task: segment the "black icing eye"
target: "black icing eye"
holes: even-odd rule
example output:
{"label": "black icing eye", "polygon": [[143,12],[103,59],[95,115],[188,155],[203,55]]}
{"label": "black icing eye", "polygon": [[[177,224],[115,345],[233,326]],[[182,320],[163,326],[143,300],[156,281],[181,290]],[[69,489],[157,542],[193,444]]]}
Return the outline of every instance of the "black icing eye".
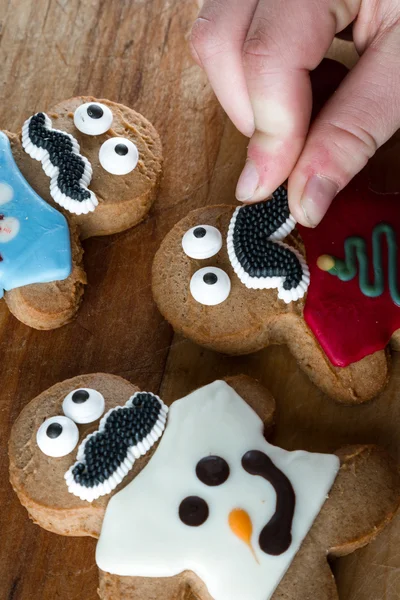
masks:
{"label": "black icing eye", "polygon": [[205,523],[209,515],[209,509],[207,503],[201,498],[197,496],[191,496],[184,499],[179,506],[179,515],[180,519],[186,526],[197,527]]}
{"label": "black icing eye", "polygon": [[39,428],[36,437],[37,443],[40,449],[45,455],[56,458],[65,456],[74,450],[79,440],[79,432],[76,424],[70,418],[63,416],[58,416],[47,419]]}
{"label": "black icing eye", "polygon": [[129,151],[127,145],[125,144],[120,143],[115,146],[114,150],[118,156],[124,156],[129,153],[127,152]]}
{"label": "black icing eye", "polygon": [[218,253],[222,246],[222,237],[220,231],[215,227],[207,225],[199,225],[188,230],[184,235],[182,239],[182,246],[185,254],[191,258],[200,260],[210,258]]}
{"label": "black icing eye", "polygon": [[208,486],[218,486],[224,483],[229,478],[230,470],[228,463],[222,458],[218,456],[207,456],[199,461],[196,467],[196,475],[201,482]]}
{"label": "black icing eye", "polygon": [[218,281],[218,276],[213,272],[208,272],[203,275],[203,281],[208,285],[215,285]]}
{"label": "black icing eye", "polygon": [[113,121],[113,116],[111,111],[108,106],[100,103],[86,103],[76,108],[74,115],[74,123],[78,130],[85,134],[94,136],[103,134],[110,129]]}
{"label": "black icing eye", "polygon": [[200,239],[206,236],[207,232],[207,230],[203,227],[196,227],[193,232],[194,237],[198,239]]}
{"label": "black icing eye", "polygon": [[74,404],[81,404],[87,401],[90,396],[90,393],[86,390],[84,389],[80,389],[75,392],[73,392],[72,396],[72,400]]}
{"label": "black icing eye", "polygon": [[201,304],[211,306],[219,304],[225,301],[229,296],[231,288],[231,282],[229,277],[223,270],[216,267],[205,267],[195,272],[190,281],[190,291],[194,299]]}
{"label": "black icing eye", "polygon": [[125,175],[134,170],[137,165],[139,157],[138,150],[135,144],[128,139],[124,138],[111,138],[102,144],[99,153],[99,160],[102,167],[108,172],[115,175]]}
{"label": "black icing eye", "polygon": [[63,410],[64,414],[75,422],[80,424],[84,424],[94,422],[102,416],[104,412],[105,404],[104,397],[96,390],[88,388],[80,388],[69,393],[65,398],[63,402]]}
{"label": "black icing eye", "polygon": [[99,119],[104,115],[104,111],[100,104],[90,104],[87,109],[87,113],[90,118],[95,119]]}
{"label": "black icing eye", "polygon": [[49,438],[54,439],[58,438],[62,433],[63,429],[60,423],[56,422],[49,424],[46,430],[46,434]]}

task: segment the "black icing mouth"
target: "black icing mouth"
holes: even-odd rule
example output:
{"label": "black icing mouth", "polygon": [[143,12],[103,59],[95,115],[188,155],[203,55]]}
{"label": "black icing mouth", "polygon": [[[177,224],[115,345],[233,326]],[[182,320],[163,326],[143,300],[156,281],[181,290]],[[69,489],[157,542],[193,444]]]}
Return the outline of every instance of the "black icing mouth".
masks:
{"label": "black icing mouth", "polygon": [[290,546],[292,542],[292,525],[296,501],[295,493],[292,484],[288,478],[272,461],[265,453],[257,450],[251,450],[242,457],[242,465],[246,472],[252,475],[262,477],[274,487],[277,496],[276,509],[274,514],[262,530],[259,537],[259,544],[262,551],[273,556],[277,556],[285,552]]}
{"label": "black icing mouth", "polygon": [[90,435],[83,441],[78,450],[77,461],[64,475],[70,492],[85,500],[92,501],[102,495],[110,493],[122,480],[128,473],[136,459],[145,454],[161,436],[165,427],[167,408],[156,395],[145,392],[138,392],[128,401],[126,405],[117,407],[109,411],[101,420],[99,429]]}

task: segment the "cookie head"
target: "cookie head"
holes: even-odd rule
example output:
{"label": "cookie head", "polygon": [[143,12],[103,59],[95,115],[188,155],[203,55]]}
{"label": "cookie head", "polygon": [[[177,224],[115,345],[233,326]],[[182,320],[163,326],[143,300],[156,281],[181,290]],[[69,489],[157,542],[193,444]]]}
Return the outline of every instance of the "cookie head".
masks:
{"label": "cookie head", "polygon": [[153,269],[153,291],[156,302],[161,312],[175,329],[200,344],[231,353],[246,353],[267,345],[271,332],[271,322],[276,316],[288,314],[301,314],[304,298],[309,282],[309,271],[302,254],[302,244],[297,235],[291,235],[295,223],[289,212],[286,189],[280,188],[269,201],[255,205],[239,207],[220,206],[208,207],[193,212],[174,227],[164,240],[155,258]]}
{"label": "cookie head", "polygon": [[127,201],[135,197],[139,199],[148,193],[158,180],[161,166],[161,154],[159,140],[154,128],[140,115],[127,107],[105,100],[99,101],[93,98],[79,97],[61,103],[47,113],[40,112],[27,119],[22,130],[22,144],[24,149],[32,159],[39,160],[45,173],[50,179],[50,195],[54,202],[74,214],[79,215],[93,212],[102,203],[113,204]]}
{"label": "cookie head", "polygon": [[[114,490],[120,489],[136,475],[150,455],[153,448],[163,433],[166,421],[167,409],[160,399],[153,394],[142,392],[119,377],[92,375],[68,380],[51,388],[32,401],[23,411],[13,428],[10,443],[11,481],[22,501],[29,495],[29,512],[44,526],[61,533],[58,527],[48,526],[53,510],[69,511],[80,507],[86,513],[92,505],[98,514],[102,512]],[[73,521],[70,527],[70,534],[83,535],[92,523],[88,521],[74,527]]]}

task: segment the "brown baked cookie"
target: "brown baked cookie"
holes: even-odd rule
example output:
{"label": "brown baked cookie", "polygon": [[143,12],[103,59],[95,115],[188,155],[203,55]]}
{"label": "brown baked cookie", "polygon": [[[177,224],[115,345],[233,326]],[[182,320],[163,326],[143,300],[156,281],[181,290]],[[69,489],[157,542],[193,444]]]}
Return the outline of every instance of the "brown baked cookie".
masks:
{"label": "brown baked cookie", "polygon": [[[397,195],[378,196],[368,189],[363,179],[358,179],[338,196],[321,224],[314,230],[298,227],[289,212],[286,188],[280,187],[267,202],[235,208],[231,206],[212,206],[193,211],[178,223],[165,238],[155,257],[152,284],[153,294],[160,311],[176,331],[199,344],[223,353],[240,355],[254,352],[273,344],[287,344],[301,367],[315,384],[330,396],[343,403],[356,404],[372,398],[380,392],[388,380],[390,360],[386,345],[391,341],[394,348],[398,347],[400,328],[400,289],[396,281],[396,255],[398,260],[396,241],[400,239],[400,224],[397,214]],[[383,246],[379,254],[380,244],[386,235],[389,241],[390,252]],[[377,271],[371,273],[372,255]]]}
{"label": "brown baked cookie", "polygon": [[5,299],[10,310],[19,320],[36,329],[50,329],[62,326],[75,316],[82,298],[86,277],[83,266],[80,240],[97,235],[108,235],[126,230],[142,221],[149,211],[157,193],[162,170],[162,153],[160,139],[154,127],[141,115],[128,107],[106,100],[97,100],[91,97],[76,97],[59,104],[45,113],[37,113],[25,122],[21,132],[17,134],[0,132],[0,289],[5,291]]}
{"label": "brown baked cookie", "polygon": [[211,383],[168,406],[154,394],[141,392],[132,384],[116,376],[95,374],[79,376],[54,386],[30,402],[14,424],[9,444],[10,480],[20,500],[36,523],[57,534],[98,537],[96,560],[100,570],[99,596],[103,599],[183,600],[305,600],[312,598],[335,600],[338,594],[326,557],[345,555],[368,543],[392,518],[399,506],[400,481],[396,465],[380,448],[365,445],[344,448],[335,455],[285,451],[268,443],[264,436],[273,424],[275,404],[269,392],[254,380],[241,376]]}

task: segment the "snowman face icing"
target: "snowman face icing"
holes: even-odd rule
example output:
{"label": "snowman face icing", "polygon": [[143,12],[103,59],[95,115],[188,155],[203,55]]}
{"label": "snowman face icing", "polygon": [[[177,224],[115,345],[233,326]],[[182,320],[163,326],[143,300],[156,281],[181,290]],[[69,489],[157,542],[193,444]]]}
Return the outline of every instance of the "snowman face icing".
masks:
{"label": "snowman face icing", "polygon": [[266,600],[270,598],[285,573],[323,505],[340,466],[337,456],[284,451],[269,444],[263,437],[263,426],[259,417],[227,383],[217,381],[176,402],[170,408],[168,426],[156,452],[145,469],[125,488],[111,499],[108,505],[96,554],[97,565],[103,570],[120,576],[166,577],[176,575],[186,570],[194,571],[205,584],[214,600]]}

